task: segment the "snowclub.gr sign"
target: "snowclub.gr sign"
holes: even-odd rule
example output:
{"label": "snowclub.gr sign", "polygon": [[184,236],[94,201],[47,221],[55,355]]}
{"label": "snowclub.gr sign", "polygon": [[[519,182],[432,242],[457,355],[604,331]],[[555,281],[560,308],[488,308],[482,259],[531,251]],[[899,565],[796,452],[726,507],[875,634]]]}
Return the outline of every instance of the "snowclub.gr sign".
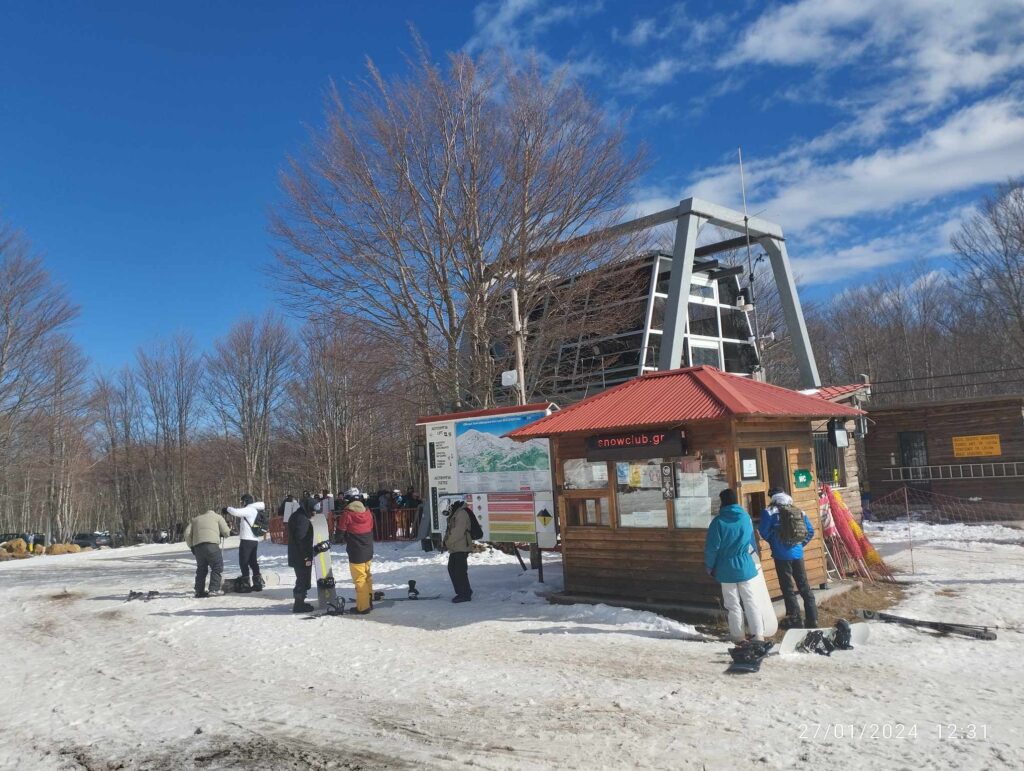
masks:
{"label": "snowclub.gr sign", "polygon": [[631,433],[612,435],[598,435],[587,438],[587,455],[587,461],[642,459],[657,457],[673,457],[686,455],[686,445],[684,431],[636,431]]}

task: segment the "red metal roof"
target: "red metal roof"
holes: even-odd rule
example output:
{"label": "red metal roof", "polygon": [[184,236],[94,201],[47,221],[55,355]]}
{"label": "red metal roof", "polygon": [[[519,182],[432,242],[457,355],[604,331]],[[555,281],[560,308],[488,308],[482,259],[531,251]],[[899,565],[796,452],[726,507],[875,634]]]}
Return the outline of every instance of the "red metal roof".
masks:
{"label": "red metal roof", "polygon": [[550,409],[558,410],[557,405],[547,402],[523,405],[500,407],[423,417],[417,418],[417,426],[427,423],[497,415],[513,414],[522,412],[543,411]]}
{"label": "red metal roof", "polygon": [[857,416],[865,413],[858,410],[780,387],[729,374],[708,365],[644,375],[595,395],[508,434],[512,438],[519,440],[571,433],[606,431],[738,417],[795,417],[813,419]]}
{"label": "red metal roof", "polygon": [[852,394],[857,391],[870,387],[869,384],[863,383],[831,386],[825,386],[815,389],[809,389],[801,390],[800,393],[831,401],[831,400]]}

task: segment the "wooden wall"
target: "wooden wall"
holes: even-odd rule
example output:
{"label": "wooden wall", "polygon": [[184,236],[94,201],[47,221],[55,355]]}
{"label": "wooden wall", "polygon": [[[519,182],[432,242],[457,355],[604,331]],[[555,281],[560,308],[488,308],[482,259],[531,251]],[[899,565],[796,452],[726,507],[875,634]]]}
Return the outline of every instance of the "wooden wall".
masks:
{"label": "wooden wall", "polygon": [[[851,513],[859,522],[862,518],[861,483],[861,465],[865,453],[863,440],[859,440],[855,437],[856,421],[852,419],[847,421],[844,426],[847,430],[849,445],[844,454],[844,460],[846,483],[840,490],[843,496],[844,501]],[[827,431],[828,421],[814,423],[811,430],[818,433]],[[828,483],[830,480],[819,480]]]}
{"label": "wooden wall", "polygon": [[[559,488],[557,507],[561,526],[566,590],[573,593],[610,596],[655,601],[672,601],[684,603],[719,604],[721,595],[718,583],[705,575],[703,559],[706,529],[676,529],[671,515],[668,528],[618,528],[615,509],[614,468],[609,467],[609,484],[607,494],[612,506],[611,524],[607,527],[569,526],[566,520],[566,494],[562,489],[563,479],[560,463],[556,467],[556,482]],[[685,425],[689,447],[696,449],[723,449],[727,451],[730,484],[736,487],[737,447],[786,447],[789,479],[794,469],[804,468],[814,472],[813,445],[808,421],[762,422],[732,426],[726,423]],[[795,503],[806,511],[816,530],[815,538],[806,550],[808,576],[813,587],[825,580],[824,554],[821,541],[815,480],[807,490],[793,490]],[[586,457],[584,436],[554,438],[553,451],[558,459]],[[762,564],[772,596],[781,596],[768,544],[762,543]],[[767,491],[767,482],[759,485],[747,484],[738,489],[741,499],[747,492]],[[755,511],[755,524],[761,512]]]}
{"label": "wooden wall", "polygon": [[[1024,462],[1024,398],[993,398],[987,401],[968,401],[950,404],[923,405],[873,410],[870,414],[872,424],[866,440],[866,460],[872,498],[876,499],[901,488],[908,483],[886,481],[884,470],[892,465],[890,456],[895,455],[896,466],[901,465],[898,433],[905,431],[923,431],[926,435],[926,443],[929,465],[952,465],[1009,461]],[[977,497],[987,501],[1013,503],[1024,503],[1024,477],[997,479],[936,480],[929,482],[915,482],[911,486],[941,494],[964,498]],[[957,436],[999,434],[1002,454],[998,457],[958,458],[954,456],[952,437]]]}

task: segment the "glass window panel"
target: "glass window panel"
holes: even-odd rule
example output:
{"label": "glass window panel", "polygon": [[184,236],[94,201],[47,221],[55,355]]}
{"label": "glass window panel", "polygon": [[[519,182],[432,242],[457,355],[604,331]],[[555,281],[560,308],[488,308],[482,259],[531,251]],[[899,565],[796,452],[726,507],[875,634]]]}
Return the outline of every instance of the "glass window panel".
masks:
{"label": "glass window panel", "polygon": [[666,310],[667,299],[662,297],[655,296],[653,300],[653,306],[651,326],[652,329],[663,330]]}
{"label": "glass window panel", "polygon": [[750,326],[746,314],[742,311],[732,308],[721,308],[722,337],[738,340],[747,341],[751,335]]}
{"label": "glass window panel", "polygon": [[653,367],[659,367],[660,350],[662,339],[662,334],[649,334],[646,358],[646,366]]}
{"label": "glass window panel", "polygon": [[735,306],[739,295],[738,281],[735,275],[718,279],[718,286],[719,302],[723,304]]}
{"label": "glass window panel", "polygon": [[719,337],[718,316],[718,308],[713,305],[706,305],[692,302],[688,304],[689,314],[689,328],[690,334],[712,337]]}
{"label": "glass window panel", "polygon": [[715,299],[715,293],[713,285],[706,285],[698,283],[691,283],[690,288],[690,296],[693,297],[705,299]]}
{"label": "glass window panel", "polygon": [[563,471],[564,489],[599,489],[608,487],[608,478],[607,465],[604,461],[598,462],[590,462],[583,458],[565,459],[562,464]]}
{"label": "glass window panel", "polygon": [[706,528],[719,510],[719,493],[729,485],[726,474],[726,453],[722,450],[703,450],[698,454],[685,457],[674,464],[678,497],[674,499],[674,520],[676,528]]}
{"label": "glass window panel", "polygon": [[758,363],[757,356],[753,345],[746,343],[741,343],[723,342],[725,371],[740,374],[751,374],[755,369]]}
{"label": "glass window panel", "polygon": [[706,346],[702,345],[698,342],[690,341],[691,366],[711,365],[717,368],[721,368],[721,364],[718,345]]}
{"label": "glass window panel", "polygon": [[654,458],[641,461],[616,463],[616,495],[619,526],[626,528],[668,528],[667,506],[661,489],[661,458]]}
{"label": "glass window panel", "polygon": [[660,259],[655,290],[659,293],[667,294],[669,290],[670,274],[672,263],[672,259]]}

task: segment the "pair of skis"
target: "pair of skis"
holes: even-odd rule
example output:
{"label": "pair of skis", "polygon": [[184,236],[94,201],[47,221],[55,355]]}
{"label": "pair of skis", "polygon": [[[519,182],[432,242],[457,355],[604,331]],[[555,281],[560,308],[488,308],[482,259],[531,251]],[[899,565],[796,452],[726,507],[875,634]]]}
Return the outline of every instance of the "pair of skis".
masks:
{"label": "pair of skis", "polygon": [[946,622],[928,621],[908,618],[871,610],[858,610],[857,615],[865,620],[878,621],[931,630],[943,634],[957,634],[975,639],[992,641],[997,639],[996,633],[988,626],[974,625]]}

